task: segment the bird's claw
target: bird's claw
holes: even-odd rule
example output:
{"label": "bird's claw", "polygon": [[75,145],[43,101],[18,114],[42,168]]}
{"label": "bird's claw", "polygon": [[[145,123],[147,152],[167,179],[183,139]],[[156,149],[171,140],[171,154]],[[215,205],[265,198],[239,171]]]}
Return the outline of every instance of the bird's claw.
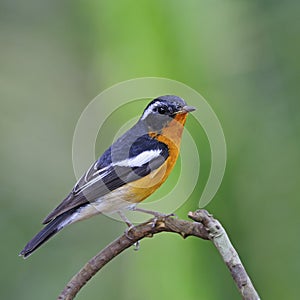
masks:
{"label": "bird's claw", "polygon": [[133,240],[133,239],[130,235],[130,231],[136,227],[134,225],[130,225],[129,227],[128,225],[128,229],[127,227],[124,233],[127,238],[131,240]]}

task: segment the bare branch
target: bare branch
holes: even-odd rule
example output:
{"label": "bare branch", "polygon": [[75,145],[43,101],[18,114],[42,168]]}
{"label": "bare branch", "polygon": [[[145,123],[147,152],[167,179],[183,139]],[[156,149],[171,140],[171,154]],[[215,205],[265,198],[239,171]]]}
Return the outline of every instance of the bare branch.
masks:
{"label": "bare branch", "polygon": [[100,270],[110,261],[126,249],[133,245],[140,240],[146,237],[151,237],[155,234],[162,232],[170,232],[179,234],[184,238],[190,236],[194,236],[206,240],[212,240],[230,271],[235,282],[244,300],[258,300],[259,298],[239,258],[237,253],[231,244],[227,235],[220,223],[216,220],[206,210],[199,210],[193,213],[191,211],[188,216],[196,222],[192,222],[178,219],[170,216],[155,218],[132,228],[129,232],[125,233],[107,246],[87,263],[68,283],[57,299],[60,300],[72,300],[84,285]]}
{"label": "bare branch", "polygon": [[195,221],[200,222],[205,226],[210,233],[210,238],[221,255],[229,270],[236,284],[241,295],[244,300],[258,300],[260,299],[238,255],[238,254],[231,243],[227,234],[225,230],[222,226],[219,221],[215,219],[205,210],[198,210],[195,212],[191,212],[187,215]]}

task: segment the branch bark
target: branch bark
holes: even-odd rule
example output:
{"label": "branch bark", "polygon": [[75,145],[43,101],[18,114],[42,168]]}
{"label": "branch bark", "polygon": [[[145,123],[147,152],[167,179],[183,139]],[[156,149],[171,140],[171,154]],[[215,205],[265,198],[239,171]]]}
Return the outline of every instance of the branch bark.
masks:
{"label": "branch bark", "polygon": [[184,238],[190,236],[194,236],[206,240],[212,241],[222,257],[232,276],[241,295],[243,300],[258,300],[260,299],[236,251],[232,245],[224,229],[218,220],[214,219],[206,210],[198,210],[187,215],[196,222],[192,222],[178,219],[170,216],[155,218],[134,227],[111,243],[89,261],[67,284],[57,299],[58,300],[72,300],[86,283],[111,260],[125,250],[144,238],[151,237],[155,234],[162,232],[170,232],[179,234]]}

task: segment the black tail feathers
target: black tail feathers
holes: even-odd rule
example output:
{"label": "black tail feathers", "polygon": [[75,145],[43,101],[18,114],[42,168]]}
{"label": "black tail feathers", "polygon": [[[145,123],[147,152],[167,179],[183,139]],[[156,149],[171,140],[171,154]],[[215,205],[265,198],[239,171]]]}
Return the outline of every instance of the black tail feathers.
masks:
{"label": "black tail feathers", "polygon": [[62,229],[67,225],[69,224],[67,221],[70,216],[74,213],[74,210],[70,210],[57,217],[48,224],[38,233],[31,239],[20,253],[19,255],[24,257],[25,258],[32,254],[32,253],[50,238]]}

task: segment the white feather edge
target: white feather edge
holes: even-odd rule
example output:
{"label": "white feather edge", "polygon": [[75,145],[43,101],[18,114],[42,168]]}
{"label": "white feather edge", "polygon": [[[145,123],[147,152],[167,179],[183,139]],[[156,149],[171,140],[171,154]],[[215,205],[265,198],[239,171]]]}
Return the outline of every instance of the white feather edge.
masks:
{"label": "white feather edge", "polygon": [[[90,204],[80,209],[72,215],[59,225],[59,228],[62,228],[69,224],[80,220],[90,215],[96,214],[98,209],[98,213],[104,211],[111,212],[116,211],[127,206],[132,206],[132,202],[130,205],[127,201],[121,199],[122,192],[115,190],[109,195],[104,196],[98,199],[94,204]],[[81,191],[85,189],[108,174],[107,170],[110,166],[131,167],[140,167],[144,164],[160,156],[162,150],[148,150],[140,154],[135,157],[116,162],[106,167],[101,169],[94,173],[94,175],[97,173],[103,173],[89,181],[85,185],[81,187]],[[105,202],[106,198],[110,198],[108,202],[106,200]],[[90,170],[94,165],[93,165],[88,169]]]}
{"label": "white feather edge", "polygon": [[[154,150],[149,150],[145,151],[134,157],[130,158],[117,162],[115,162],[110,165],[99,170],[95,172],[92,176],[99,174],[98,176],[89,181],[87,181],[87,175],[91,169],[94,165],[91,166],[85,175],[85,181],[87,182],[85,185],[81,186],[80,190],[82,191],[99,180],[100,180],[105,177],[108,173],[108,169],[112,166],[127,167],[133,168],[134,167],[140,167],[143,165],[160,156],[162,150],[158,149]],[[75,186],[78,184],[79,180],[78,181],[75,185]]]}

